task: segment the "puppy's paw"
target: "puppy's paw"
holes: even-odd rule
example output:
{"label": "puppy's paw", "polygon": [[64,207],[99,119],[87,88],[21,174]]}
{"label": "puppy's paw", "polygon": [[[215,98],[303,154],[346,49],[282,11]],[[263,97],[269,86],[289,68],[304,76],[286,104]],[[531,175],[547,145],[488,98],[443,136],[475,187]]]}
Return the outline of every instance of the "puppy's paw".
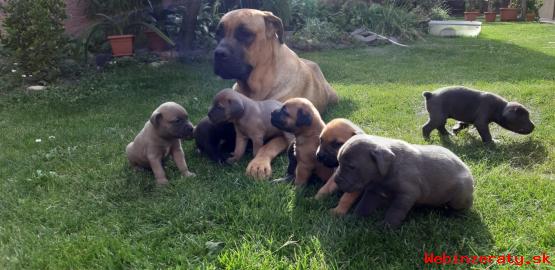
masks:
{"label": "puppy's paw", "polygon": [[187,177],[195,177],[196,175],[195,173],[188,171],[182,174],[184,175],[182,176]]}
{"label": "puppy's paw", "polygon": [[347,210],[344,209],[339,207],[336,207],[329,210],[329,211],[332,216],[341,217],[345,216],[347,214]]}
{"label": "puppy's paw", "polygon": [[394,230],[400,227],[400,226],[402,222],[400,221],[391,220],[393,221],[382,220],[384,221],[379,222],[378,225],[380,227],[387,230]]}
{"label": "puppy's paw", "polygon": [[225,158],[225,163],[230,165],[236,163],[237,161],[237,159],[232,156],[230,158],[229,156],[226,160]]}
{"label": "puppy's paw", "polygon": [[168,181],[166,178],[161,178],[163,179],[156,179],[156,184],[159,188],[160,187],[168,185],[169,182]]}
{"label": "puppy's paw", "polygon": [[325,198],[325,196],[326,198],[328,194],[324,192],[318,191],[318,192],[314,197],[315,200],[320,200]]}
{"label": "puppy's paw", "polygon": [[270,161],[265,159],[255,158],[248,165],[246,170],[246,174],[249,176],[254,178],[258,180],[268,179],[271,176],[272,172]]}

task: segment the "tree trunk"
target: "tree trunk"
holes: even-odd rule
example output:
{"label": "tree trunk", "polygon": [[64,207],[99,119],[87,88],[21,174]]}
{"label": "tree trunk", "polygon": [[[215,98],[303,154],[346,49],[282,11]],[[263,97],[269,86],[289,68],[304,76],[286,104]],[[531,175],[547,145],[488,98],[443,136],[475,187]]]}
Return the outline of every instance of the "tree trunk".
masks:
{"label": "tree trunk", "polygon": [[185,12],[181,27],[178,43],[180,51],[184,51],[191,50],[193,46],[194,37],[195,33],[194,32],[196,27],[197,21],[197,16],[200,10],[202,0],[174,0],[174,4],[181,5],[185,7]]}
{"label": "tree trunk", "polygon": [[527,12],[527,0],[521,0],[521,19],[522,21],[526,21],[528,19],[526,18]]}

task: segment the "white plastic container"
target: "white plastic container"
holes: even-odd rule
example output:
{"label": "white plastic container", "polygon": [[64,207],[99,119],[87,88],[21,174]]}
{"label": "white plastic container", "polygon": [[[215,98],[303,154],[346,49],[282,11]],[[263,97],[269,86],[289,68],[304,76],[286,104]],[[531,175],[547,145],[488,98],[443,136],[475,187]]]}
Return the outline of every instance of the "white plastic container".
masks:
{"label": "white plastic container", "polygon": [[429,22],[429,33],[432,35],[446,37],[461,36],[470,37],[474,37],[478,36],[481,30],[481,22],[473,21],[435,21],[433,20]]}

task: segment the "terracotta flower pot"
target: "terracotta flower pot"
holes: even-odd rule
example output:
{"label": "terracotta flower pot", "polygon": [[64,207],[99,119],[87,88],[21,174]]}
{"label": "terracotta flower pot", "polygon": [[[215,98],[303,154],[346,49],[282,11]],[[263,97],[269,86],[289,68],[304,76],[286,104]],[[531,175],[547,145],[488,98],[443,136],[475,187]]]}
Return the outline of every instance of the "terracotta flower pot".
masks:
{"label": "terracotta flower pot", "polygon": [[518,8],[500,8],[500,17],[501,21],[516,21],[517,19],[518,14],[519,10]]}
{"label": "terracotta flower pot", "polygon": [[484,12],[485,20],[487,22],[495,22],[496,18],[496,12]]}
{"label": "terracotta flower pot", "polygon": [[475,21],[476,19],[480,14],[480,12],[478,11],[470,11],[468,12],[464,12],[464,17],[466,21]]}
{"label": "terracotta flower pot", "polygon": [[108,41],[109,39],[112,49],[112,54],[114,57],[121,56],[129,56],[133,55],[133,43],[134,35],[116,35],[112,36],[108,36]]}
{"label": "terracotta flower pot", "polygon": [[152,51],[159,52],[164,51],[168,48],[166,41],[159,36],[159,35],[152,31],[145,31],[146,37],[147,35],[148,44],[148,48]]}
{"label": "terracotta flower pot", "polygon": [[526,20],[529,21],[535,21],[536,15],[536,14],[532,12],[533,13],[527,13],[526,16]]}

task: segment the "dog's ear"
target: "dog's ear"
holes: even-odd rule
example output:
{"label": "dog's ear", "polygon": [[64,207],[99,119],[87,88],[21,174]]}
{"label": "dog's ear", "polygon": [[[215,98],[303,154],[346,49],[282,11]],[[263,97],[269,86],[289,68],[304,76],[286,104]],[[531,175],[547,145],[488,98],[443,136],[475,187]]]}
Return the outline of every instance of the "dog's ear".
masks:
{"label": "dog's ear", "polygon": [[244,105],[242,101],[238,99],[229,99],[228,102],[229,102],[228,106],[229,110],[229,113],[231,117],[236,119],[241,117],[243,115],[244,111]]}
{"label": "dog's ear", "polygon": [[370,153],[371,157],[375,162],[379,172],[381,176],[386,176],[388,172],[390,166],[395,157],[395,154],[389,149],[382,146],[378,146],[374,149],[370,150]]}
{"label": "dog's ear", "polygon": [[154,112],[151,117],[150,120],[151,124],[155,127],[157,128],[159,125],[160,121],[162,118],[163,117],[161,112]]}
{"label": "dog's ear", "polygon": [[283,39],[284,31],[284,27],[281,19],[273,14],[272,12],[265,11],[264,14],[264,18],[266,26],[266,33],[269,38],[273,37],[277,34],[280,44],[284,44],[284,37]]}
{"label": "dog's ear", "polygon": [[306,126],[310,126],[312,122],[312,115],[311,117],[310,113],[305,113],[303,109],[298,109],[297,113],[297,117],[295,125],[298,127]]}

